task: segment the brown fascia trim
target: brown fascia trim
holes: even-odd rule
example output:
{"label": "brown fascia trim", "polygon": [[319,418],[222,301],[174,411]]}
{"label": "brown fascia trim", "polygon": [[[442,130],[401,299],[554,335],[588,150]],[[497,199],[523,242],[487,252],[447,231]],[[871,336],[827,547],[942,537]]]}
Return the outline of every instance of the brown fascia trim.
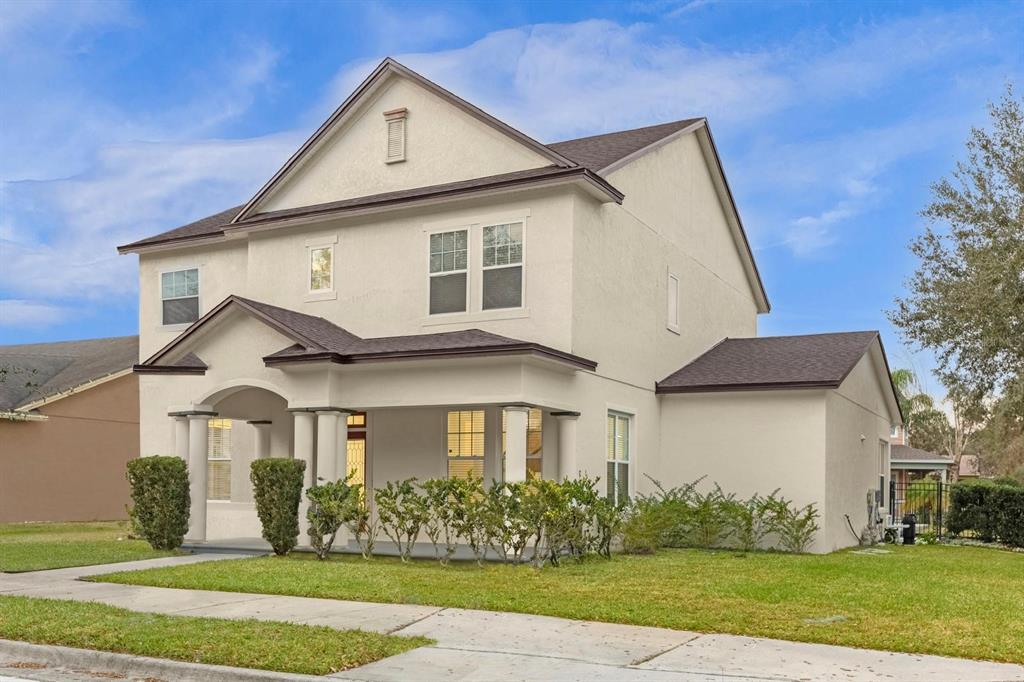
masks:
{"label": "brown fascia trim", "polygon": [[669,394],[703,393],[714,392],[753,391],[815,389],[837,389],[842,382],[826,381],[808,381],[803,382],[754,383],[744,384],[717,384],[686,386],[664,386],[657,383],[655,393],[660,395]]}
{"label": "brown fascia trim", "polygon": [[596,362],[574,355],[536,344],[523,343],[497,347],[433,350],[401,351],[393,351],[374,353],[345,354],[330,352],[309,353],[292,356],[267,356],[263,358],[265,365],[271,367],[289,364],[326,361],[338,364],[358,364],[391,360],[441,358],[454,358],[480,356],[534,354],[569,364],[578,368],[593,371],[597,366]]}
{"label": "brown fascia trim", "polygon": [[169,365],[159,365],[135,364],[132,368],[133,374],[172,375],[205,375],[207,367],[184,367]]}
{"label": "brown fascia trim", "polygon": [[389,57],[381,62],[371,73],[317,129],[269,180],[258,191],[242,208],[231,222],[237,224],[245,220],[249,212],[306,154],[363,96],[386,71],[391,70],[417,83],[466,112],[553,161],[556,165],[570,167],[575,165],[572,161],[537,141],[487,113]]}
{"label": "brown fascia trim", "polygon": [[222,238],[226,236],[225,228],[233,232],[240,231],[251,226],[259,226],[309,217],[343,215],[362,211],[414,204],[419,201],[433,200],[492,191],[534,184],[541,185],[557,180],[578,175],[598,187],[620,205],[625,195],[597,173],[582,167],[573,167],[547,174],[507,180],[470,187],[442,189],[413,195],[366,201],[339,207],[323,206],[319,208],[313,207],[306,211],[296,211],[285,215],[263,214],[224,226],[215,232],[201,235],[189,235],[148,242],[144,244],[130,244],[118,247],[118,253],[122,255],[145,249],[182,242],[202,242],[215,238]]}
{"label": "brown fascia trim", "polygon": [[232,231],[242,230],[250,226],[257,226],[280,221],[324,215],[342,215],[349,212],[408,204],[423,200],[444,198],[534,184],[542,184],[550,181],[578,175],[597,185],[618,203],[622,202],[624,194],[594,172],[582,167],[575,167],[540,175],[509,179],[470,187],[447,188],[428,191],[419,194],[366,201],[340,207],[325,205],[321,207],[311,207],[307,210],[262,214],[225,227]]}

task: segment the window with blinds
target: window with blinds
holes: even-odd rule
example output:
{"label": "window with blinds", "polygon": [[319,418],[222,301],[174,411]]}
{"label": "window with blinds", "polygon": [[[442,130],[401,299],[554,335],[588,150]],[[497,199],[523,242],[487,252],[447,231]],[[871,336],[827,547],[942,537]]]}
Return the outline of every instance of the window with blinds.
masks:
{"label": "window with blinds", "polygon": [[[542,446],[543,435],[542,430],[543,414],[540,408],[531,408],[528,414],[527,431],[527,459],[526,463],[528,476],[532,478],[543,478],[542,471],[542,457],[543,453]],[[502,414],[502,457],[504,458],[506,451],[507,416],[503,409]]]}
{"label": "window with blinds", "polygon": [[207,500],[231,500],[231,439],[232,419],[211,419],[209,423],[208,436],[208,459]]}
{"label": "window with blinds", "polygon": [[607,418],[607,498],[613,505],[623,505],[629,501],[630,436],[631,417],[625,414],[609,411]]}
{"label": "window with blinds", "polygon": [[523,223],[518,223],[484,226],[482,232],[482,309],[516,308],[522,306],[523,272]]}
{"label": "window with blinds", "polygon": [[447,434],[448,478],[465,477],[472,474],[483,479],[484,469],[485,441],[485,412],[481,410],[464,410],[460,411],[448,411],[447,416]]}
{"label": "window with blinds", "polygon": [[366,478],[366,413],[356,413],[348,415],[347,422],[348,433],[345,475],[351,475],[350,484],[361,484],[365,494]]}
{"label": "window with blinds", "polygon": [[199,285],[198,268],[161,273],[161,282],[162,324],[167,325],[189,324],[199,319]]}

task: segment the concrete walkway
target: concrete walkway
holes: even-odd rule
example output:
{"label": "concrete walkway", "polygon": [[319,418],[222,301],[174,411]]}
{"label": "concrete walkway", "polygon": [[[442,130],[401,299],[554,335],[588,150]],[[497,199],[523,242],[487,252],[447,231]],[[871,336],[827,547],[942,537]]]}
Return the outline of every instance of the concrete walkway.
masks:
{"label": "concrete walkway", "polygon": [[100,602],[138,611],[237,619],[252,618],[370,630],[401,635],[422,635],[438,641],[435,646],[425,647],[332,676],[366,682],[388,682],[412,679],[509,682],[521,680],[579,680],[589,682],[654,682],[712,680],[859,680],[1024,682],[1024,666],[865,650],[728,635],[710,635],[657,628],[575,621],[550,617],[449,608],[161,588],[82,582],[79,578],[116,571],[240,558],[230,554],[202,554],[153,560],[21,574],[0,574],[0,593]]}

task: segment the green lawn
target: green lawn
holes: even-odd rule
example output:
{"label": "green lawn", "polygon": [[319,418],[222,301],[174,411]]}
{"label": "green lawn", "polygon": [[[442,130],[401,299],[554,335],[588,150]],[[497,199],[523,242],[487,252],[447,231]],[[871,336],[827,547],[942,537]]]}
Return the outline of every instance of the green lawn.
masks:
{"label": "green lawn", "polygon": [[92,522],[88,523],[46,523],[0,524],[0,572],[28,571],[109,563],[168,556],[175,553],[154,551],[145,541],[127,539],[127,525],[123,522]]}
{"label": "green lawn", "polygon": [[361,665],[431,643],[426,638],[393,636],[355,630],[342,631],[327,627],[249,620],[242,621],[139,613],[102,604],[0,595],[0,638],[188,661],[294,673],[321,675]]}
{"label": "green lawn", "polygon": [[847,551],[822,556],[757,553],[743,555],[727,551],[667,550],[648,557],[616,556],[612,561],[598,560],[539,571],[525,566],[454,564],[446,568],[427,560],[404,565],[396,560],[380,558],[367,562],[358,557],[336,557],[321,563],[299,554],[285,559],[269,557],[104,575],[100,580],[121,583],[487,609],[709,632],[730,633],[900,651],[1024,663],[1024,554],[974,547],[918,546],[891,548],[890,554],[862,555]]}

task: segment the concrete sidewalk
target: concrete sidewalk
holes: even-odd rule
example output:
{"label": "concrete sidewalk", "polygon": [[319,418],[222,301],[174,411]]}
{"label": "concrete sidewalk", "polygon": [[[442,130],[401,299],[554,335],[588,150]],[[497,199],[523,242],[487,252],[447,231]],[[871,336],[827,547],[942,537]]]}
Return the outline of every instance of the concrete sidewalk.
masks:
{"label": "concrete sidewalk", "polygon": [[201,554],[136,562],[0,576],[0,593],[100,602],[139,611],[236,619],[251,618],[330,626],[341,629],[356,628],[403,635],[422,635],[438,641],[435,646],[425,647],[332,676],[367,682],[388,682],[412,679],[511,682],[521,680],[579,680],[589,682],[656,682],[705,680],[868,680],[1001,682],[1024,681],[1024,666],[875,651],[729,635],[711,635],[655,628],[577,621],[551,617],[424,606],[160,588],[82,582],[79,578],[111,572],[213,560],[232,560],[240,555]]}

